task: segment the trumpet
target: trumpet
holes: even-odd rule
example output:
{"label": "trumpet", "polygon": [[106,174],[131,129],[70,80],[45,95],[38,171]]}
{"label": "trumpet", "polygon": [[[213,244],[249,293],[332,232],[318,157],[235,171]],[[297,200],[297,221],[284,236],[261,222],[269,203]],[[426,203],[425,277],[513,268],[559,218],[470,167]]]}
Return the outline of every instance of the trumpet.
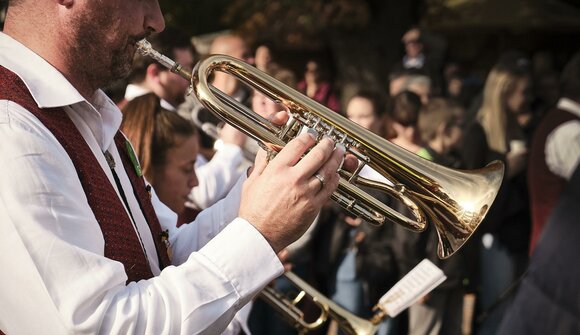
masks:
{"label": "trumpet", "polygon": [[[427,222],[434,225],[439,239],[438,254],[439,258],[448,258],[465,243],[481,223],[495,199],[504,175],[504,164],[495,160],[482,169],[463,171],[444,167],[424,159],[395,145],[276,80],[252,66],[232,57],[221,55],[211,56],[196,64],[192,74],[176,62],[154,50],[145,39],[138,43],[138,52],[145,56],[150,56],[175,73],[190,81],[190,93],[193,91],[201,103],[223,120],[257,141],[263,148],[282,147],[305,127],[315,129],[320,136],[327,136],[344,146],[347,152],[358,158],[359,162],[358,168],[352,173],[341,168],[339,186],[331,198],[351,213],[374,225],[381,225],[389,220],[415,232],[424,232]],[[214,87],[208,84],[208,78],[215,70],[230,74],[285,107],[291,116],[285,126],[275,125]],[[404,203],[411,211],[413,219],[399,213],[362,190],[360,186],[375,188],[386,193]],[[394,185],[377,182],[358,175],[366,164],[391,181]]]}
{"label": "trumpet", "polygon": [[[290,271],[285,274],[286,278],[295,286],[301,290],[294,299],[288,299],[269,287],[261,292],[260,297],[285,316],[286,320],[302,334],[306,333],[321,326],[329,318],[333,319],[343,332],[350,335],[370,335],[375,334],[381,322],[389,317],[394,317],[413,304],[418,298],[427,294],[447,278],[442,270],[425,258],[382,296],[372,309],[373,313],[369,319],[363,319],[351,313],[323,295]],[[309,297],[319,308],[320,313],[315,321],[309,322],[305,321],[304,314],[296,305],[305,297]]]}
{"label": "trumpet", "polygon": [[[328,136],[345,147],[347,152],[358,158],[359,164],[354,172],[339,169],[340,178],[338,189],[330,197],[351,213],[374,225],[382,225],[388,220],[416,232],[423,232],[428,222],[434,225],[439,239],[438,254],[439,258],[448,258],[460,248],[471,237],[486,215],[496,196],[503,178],[504,166],[502,162],[496,161],[481,169],[466,171],[447,168],[426,160],[395,145],[332,111],[248,64],[228,56],[214,55],[197,64],[192,73],[177,63],[153,49],[146,40],[138,41],[138,50],[142,55],[151,57],[175,73],[191,82],[189,93],[194,92],[201,103],[225,122],[229,123],[259,143],[266,150],[272,152],[272,148],[282,147],[305,127],[315,129],[320,136]],[[329,317],[337,321],[342,330],[349,334],[365,335],[375,333],[379,324],[387,315],[385,311],[379,310],[371,320],[365,320],[353,315],[324,296],[290,271],[284,275],[302,291],[294,300],[288,300],[270,287],[264,289],[259,295],[272,305],[303,333],[323,325]],[[208,84],[208,77],[215,71],[221,71],[234,76],[286,108],[290,115],[289,121],[283,126],[275,125],[224,93]],[[399,213],[362,190],[359,186],[370,187],[384,192],[405,204],[412,214],[413,220]],[[295,306],[307,294],[321,309],[320,317],[312,322],[305,322],[303,313]],[[391,185],[371,180],[358,175],[366,164],[394,183]]]}
{"label": "trumpet", "polygon": [[[292,272],[288,271],[283,276],[287,278],[292,284],[300,290],[296,297],[292,299],[287,298],[271,287],[267,287],[260,292],[260,297],[269,304],[283,316],[288,323],[296,328],[300,334],[305,334],[320,327],[326,323],[329,318],[335,321],[344,333],[351,335],[370,335],[375,334],[378,329],[380,322],[389,315],[377,305],[375,308],[376,312],[372,318],[368,320],[359,317],[351,313],[334,302],[312,287],[299,277]],[[309,322],[304,319],[304,313],[297,306],[303,299],[308,297],[318,307],[320,311],[317,317],[314,321]]]}
{"label": "trumpet", "polygon": [[[191,111],[191,121],[206,135],[213,140],[216,141],[220,140],[221,126],[210,121],[202,121],[201,114],[205,112],[204,109],[206,108],[202,105],[194,105]],[[241,148],[244,158],[249,162],[253,162],[255,158],[257,152],[258,146],[247,140]]]}

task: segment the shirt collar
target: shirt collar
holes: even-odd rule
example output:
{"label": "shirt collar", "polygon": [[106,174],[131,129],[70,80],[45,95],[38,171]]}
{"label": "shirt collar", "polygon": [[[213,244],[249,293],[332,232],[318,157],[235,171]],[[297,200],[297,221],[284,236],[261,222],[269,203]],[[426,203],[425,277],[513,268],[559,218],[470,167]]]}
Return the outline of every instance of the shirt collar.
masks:
{"label": "shirt collar", "polygon": [[101,122],[97,124],[89,125],[95,137],[104,150],[111,145],[115,135],[120,126],[122,118],[121,112],[102,90],[97,90],[91,99],[93,104],[89,103],[67,79],[55,68],[48,62],[21,43],[0,31],[0,65],[17,74],[27,87],[39,108],[49,108],[71,106],[79,104],[88,105],[97,115]]}
{"label": "shirt collar", "polygon": [[404,56],[403,59],[404,67],[407,68],[422,68],[424,65],[425,60],[425,56],[423,54],[419,54],[419,55],[413,58],[407,57],[409,56]]}
{"label": "shirt collar", "polygon": [[128,101],[132,100],[137,97],[144,95],[151,92],[149,89],[135,84],[128,84],[126,88],[124,98]]}
{"label": "shirt collar", "polygon": [[0,64],[18,75],[28,88],[35,101],[40,108],[45,108],[60,107],[74,104],[85,100],[82,96],[68,81],[59,71],[38,55],[11,37],[3,33],[0,33],[0,41],[3,51],[0,55]]}
{"label": "shirt collar", "polygon": [[564,97],[559,99],[557,106],[558,108],[569,112],[572,113],[577,116],[580,117],[580,104],[570,99]]}
{"label": "shirt collar", "polygon": [[[125,93],[124,97],[128,102],[136,98],[144,95],[150,93],[152,93],[150,89],[134,84],[128,84]],[[165,109],[169,111],[176,111],[176,107],[172,105],[164,99],[160,99],[160,106]]]}

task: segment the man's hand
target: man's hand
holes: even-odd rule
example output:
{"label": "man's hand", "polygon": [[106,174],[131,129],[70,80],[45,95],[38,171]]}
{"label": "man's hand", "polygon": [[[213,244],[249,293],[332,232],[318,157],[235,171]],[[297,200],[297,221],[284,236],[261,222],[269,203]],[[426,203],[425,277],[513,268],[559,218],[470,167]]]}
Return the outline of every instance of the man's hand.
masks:
{"label": "man's hand", "polygon": [[[344,157],[344,151],[340,148],[334,149],[334,144],[330,139],[324,138],[316,145],[315,137],[310,133],[304,133],[291,141],[268,163],[263,154],[258,155],[254,168],[243,188],[239,216],[245,219],[253,225],[263,234],[274,250],[278,252],[300,237],[313,221],[322,206],[338,186],[339,177],[337,170]],[[323,177],[324,182],[320,181],[316,174]]]}
{"label": "man's hand", "polygon": [[285,272],[286,271],[290,271],[292,268],[292,263],[288,260],[289,254],[289,253],[288,249],[284,249],[281,251],[277,253],[279,254],[277,254],[280,261],[283,264]]}

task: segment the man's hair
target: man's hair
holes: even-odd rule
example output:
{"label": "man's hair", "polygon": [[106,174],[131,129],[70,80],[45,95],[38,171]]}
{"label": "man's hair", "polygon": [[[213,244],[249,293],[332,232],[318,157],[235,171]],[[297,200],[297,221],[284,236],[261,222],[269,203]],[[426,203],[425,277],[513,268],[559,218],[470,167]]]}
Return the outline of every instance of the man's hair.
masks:
{"label": "man's hair", "polygon": [[373,109],[375,115],[379,117],[386,114],[386,104],[384,95],[377,91],[371,90],[361,89],[354,94],[349,100],[349,101],[355,98],[362,98],[366,99],[371,102]]}
{"label": "man's hair", "polygon": [[168,150],[179,144],[180,137],[184,139],[197,133],[192,123],[184,119],[176,113],[171,111],[166,110],[161,107],[159,98],[154,93],[150,93],[131,100],[123,109],[123,120],[121,125],[121,129],[128,138],[134,147],[146,178],[149,182],[154,183],[154,170],[163,167],[166,162],[166,158]]}
{"label": "man's hair", "polygon": [[417,94],[410,91],[403,91],[391,98],[387,109],[392,120],[406,127],[412,126],[416,126],[419,114],[422,107],[422,103],[420,98]]}
{"label": "man's hair", "polygon": [[570,98],[577,101],[580,101],[580,52],[577,52],[566,65],[562,72],[560,81],[561,89],[561,95],[565,97]]}
{"label": "man's hair", "polygon": [[[161,33],[155,34],[149,37],[148,40],[151,44],[153,49],[171,58],[175,58],[174,51],[175,49],[186,48],[191,48],[195,59],[198,58],[194,47],[189,37],[182,31],[174,27],[168,26]],[[147,67],[151,64],[156,62],[151,57],[147,56],[143,56],[136,52],[132,70],[127,79],[129,83],[141,83],[145,78]]]}
{"label": "man's hair", "polygon": [[421,138],[425,143],[427,143],[436,137],[438,128],[442,124],[451,125],[460,121],[463,115],[464,111],[460,104],[444,98],[435,98],[430,100],[426,107],[420,111],[418,122],[418,127]]}

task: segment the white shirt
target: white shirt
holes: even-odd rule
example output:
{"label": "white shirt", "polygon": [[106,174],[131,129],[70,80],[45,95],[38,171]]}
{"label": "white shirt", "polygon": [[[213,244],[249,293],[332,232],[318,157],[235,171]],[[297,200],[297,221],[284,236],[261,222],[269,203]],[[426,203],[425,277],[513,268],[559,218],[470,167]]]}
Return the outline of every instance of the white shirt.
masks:
{"label": "white shirt", "polygon": [[419,69],[423,68],[425,61],[425,57],[422,53],[416,57],[412,58],[411,58],[405,55],[403,58],[403,64],[404,68],[409,69],[415,68]]}
{"label": "white shirt", "polygon": [[[209,163],[201,154],[198,154],[195,165],[196,173],[198,180],[198,185],[193,188],[189,196],[188,206],[197,209],[205,209],[216,203],[219,200],[225,197],[239,178],[247,170],[240,167],[243,161],[243,155],[241,147],[231,144],[222,144],[216,151]],[[134,84],[129,84],[126,89],[125,94],[125,98],[129,101],[139,96],[149,93],[150,89]],[[167,110],[176,112],[176,108],[170,104],[166,100],[160,99],[160,105]],[[194,96],[188,99],[195,99]]]}
{"label": "white shirt", "polygon": [[[145,87],[139,85],[133,84],[128,84],[126,88],[124,98],[128,101],[130,101],[140,96],[142,96],[146,94],[151,93],[151,90]],[[171,111],[175,111],[175,107],[170,104],[170,103],[163,99],[160,99],[160,106],[165,109]]]}
{"label": "white shirt", "polygon": [[147,88],[139,85],[133,84],[128,84],[126,87],[124,97],[127,101],[130,101],[140,96],[142,96],[151,92],[152,91]]}
{"label": "white shirt", "polygon": [[392,182],[382,175],[377,171],[368,165],[364,165],[359,174],[359,176],[378,182],[385,184],[389,186],[395,186]]}
{"label": "white shirt", "polygon": [[[73,165],[66,152],[49,131],[32,114],[13,102],[0,99],[0,242],[0,266],[3,270],[0,280],[0,329],[10,334],[54,334],[87,333],[116,334],[173,334],[220,333],[228,324],[236,312],[270,281],[284,271],[276,255],[261,234],[245,220],[235,218],[239,204],[239,189],[214,207],[200,214],[198,220],[182,229],[175,228],[175,217],[159,215],[163,229],[169,229],[174,255],[174,264],[160,273],[152,237],[132,191],[125,192],[154,274],[153,279],[125,284],[127,278],[122,264],[104,257],[104,241],[98,224],[89,206]],[[87,102],[57,70],[37,55],[5,34],[0,33],[0,64],[18,74],[28,87],[39,107],[62,107],[79,130],[115,189],[115,184],[102,152],[108,149],[117,162],[121,160],[112,139],[122,121],[119,109],[99,90],[93,96],[94,106]],[[117,170],[123,189],[130,190],[131,185],[123,167]],[[152,200],[157,208],[161,205],[155,196]]]}
{"label": "white shirt", "polygon": [[236,145],[230,144],[223,144],[215,153],[209,162],[204,156],[198,154],[195,165],[196,172],[199,182],[197,186],[193,188],[188,197],[189,201],[188,205],[198,209],[203,209],[207,208],[226,196],[230,191],[236,182],[244,173],[247,169],[243,168],[243,156],[242,149]]}
{"label": "white shirt", "polygon": [[[545,155],[546,163],[551,172],[567,180],[569,180],[578,165],[580,161],[580,121],[576,120],[571,120],[560,125],[551,132],[546,139],[545,150]],[[574,114],[580,117],[580,105],[572,100],[565,98],[561,98],[558,102],[557,107]]]}

